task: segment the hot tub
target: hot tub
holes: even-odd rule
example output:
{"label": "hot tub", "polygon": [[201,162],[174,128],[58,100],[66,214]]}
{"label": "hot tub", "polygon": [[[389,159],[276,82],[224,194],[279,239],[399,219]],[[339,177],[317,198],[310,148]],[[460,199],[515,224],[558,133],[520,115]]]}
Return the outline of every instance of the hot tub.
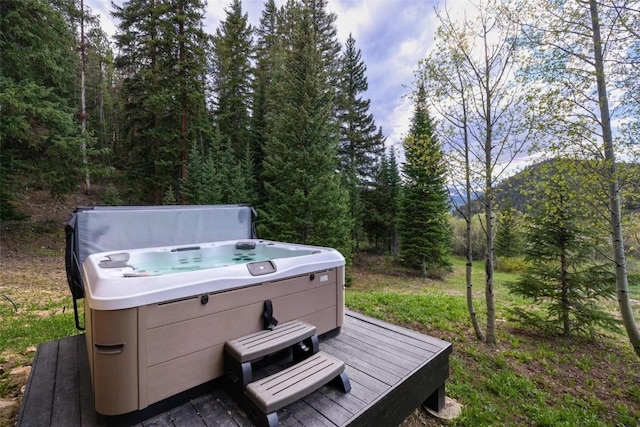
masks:
{"label": "hot tub", "polygon": [[104,252],[88,256],[83,265],[86,335],[96,411],[105,415],[118,415],[140,410],[162,400],[222,376],[224,372],[223,349],[225,342],[263,329],[262,317],[264,301],[271,300],[273,308],[273,316],[280,322],[298,319],[316,326],[318,334],[334,332],[343,324],[344,306],[344,257],[334,249],[253,239],[244,239],[186,245]]}

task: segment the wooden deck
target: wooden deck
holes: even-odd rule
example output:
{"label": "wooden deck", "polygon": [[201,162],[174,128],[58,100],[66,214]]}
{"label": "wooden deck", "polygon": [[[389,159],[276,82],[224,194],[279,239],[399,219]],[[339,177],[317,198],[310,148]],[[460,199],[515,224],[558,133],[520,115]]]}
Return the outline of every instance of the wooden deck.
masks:
{"label": "wooden deck", "polygon": [[[451,344],[413,331],[348,311],[340,335],[320,342],[320,349],[344,361],[353,388],[347,395],[327,386],[279,411],[280,426],[396,426],[424,402],[433,408],[444,405],[444,383],[449,373],[449,356],[452,350]],[[17,426],[103,426],[119,423],[118,419],[104,417],[96,413],[93,406],[85,339],[83,334],[39,344],[18,417]],[[204,393],[166,411],[142,421],[138,426],[253,426],[252,422],[231,398],[219,382]]]}

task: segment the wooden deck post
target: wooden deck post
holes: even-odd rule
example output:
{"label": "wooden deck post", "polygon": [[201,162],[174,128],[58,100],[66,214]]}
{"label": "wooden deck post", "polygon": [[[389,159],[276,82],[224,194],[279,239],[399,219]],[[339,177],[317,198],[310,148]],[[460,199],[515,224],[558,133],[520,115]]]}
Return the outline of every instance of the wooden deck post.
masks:
{"label": "wooden deck post", "polygon": [[444,382],[438,389],[431,394],[423,404],[426,407],[434,411],[439,412],[444,408],[445,402],[445,387]]}

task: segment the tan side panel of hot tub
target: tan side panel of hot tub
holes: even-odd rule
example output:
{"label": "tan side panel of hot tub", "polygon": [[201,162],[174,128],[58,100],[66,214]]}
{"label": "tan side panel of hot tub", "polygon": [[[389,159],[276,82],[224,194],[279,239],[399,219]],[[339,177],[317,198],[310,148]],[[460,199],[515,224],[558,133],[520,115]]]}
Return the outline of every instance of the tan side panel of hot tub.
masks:
{"label": "tan side panel of hot tub", "polygon": [[150,404],[161,400],[210,380],[224,375],[224,368],[223,355],[224,343],[151,367],[147,370],[147,394]]}
{"label": "tan side panel of hot tub", "polygon": [[93,345],[92,322],[92,311],[89,306],[88,298],[84,298],[85,322],[85,337],[90,371],[90,375],[92,384],[92,391],[94,388],[94,378],[93,371],[94,373],[93,360]]}
{"label": "tan side panel of hot tub", "polygon": [[138,307],[138,355],[139,391],[138,389],[139,396],[139,408],[141,409],[146,408],[149,404],[147,381],[147,356],[146,335],[147,331],[146,328],[147,310],[148,306]]}
{"label": "tan side panel of hot tub", "polygon": [[317,329],[317,334],[320,335],[328,331],[330,331],[336,328],[335,321],[335,307],[332,306],[297,318],[299,320],[315,325]]}
{"label": "tan side panel of hot tub", "polygon": [[93,379],[95,408],[97,412],[106,415],[118,415],[139,409],[138,404],[138,379],[137,308],[109,311],[91,311],[91,333],[92,341],[90,350],[93,360]]}
{"label": "tan side panel of hot tub", "polygon": [[[192,388],[212,379],[218,378],[224,375],[224,343],[149,367],[146,374],[148,387],[145,391],[145,396],[148,396],[148,405],[188,389]],[[335,307],[330,307],[301,317],[298,319],[329,331],[335,327],[332,319],[335,314]]]}
{"label": "tan side panel of hot tub", "polygon": [[224,373],[224,364],[223,349],[226,341],[260,330],[262,326],[260,317],[263,305],[257,303],[169,325],[147,331],[147,389],[145,393],[150,404],[216,378],[221,377]]}
{"label": "tan side panel of hot tub", "polygon": [[345,286],[346,282],[345,275],[345,268],[340,266],[337,270],[337,280],[336,287],[337,300],[336,309],[337,307],[336,316],[336,320],[337,326],[341,326],[344,324],[345,304]]}
{"label": "tan side panel of hot tub", "polygon": [[[324,286],[307,291],[286,295],[272,299],[274,316],[280,322],[284,322],[292,320],[304,320],[316,326],[318,336],[319,335],[336,328],[336,290],[335,283],[329,283]],[[313,316],[319,312],[327,313],[325,317]]]}
{"label": "tan side panel of hot tub", "polygon": [[[262,318],[263,302],[230,309],[217,313],[167,325],[147,331],[147,358],[148,368],[146,374],[147,388],[146,395],[150,404],[223,375],[224,371],[223,358],[224,342],[262,329]],[[274,314],[281,323],[295,319],[303,320],[316,325],[319,334],[335,328],[336,299],[335,284],[329,284],[300,292],[272,299],[274,310]]]}
{"label": "tan side panel of hot tub", "polygon": [[[266,300],[289,294],[305,291],[328,284],[336,284],[336,269],[313,273],[314,279],[310,281],[310,275],[304,275],[273,282],[269,282],[222,293],[208,294],[208,301],[205,305],[200,303],[201,296],[195,296],[188,299],[148,306],[147,325],[149,329],[219,312],[232,308],[257,303],[262,303]],[[321,276],[326,276],[327,280],[321,281]]]}
{"label": "tan side panel of hot tub", "polygon": [[147,366],[149,367],[223,343],[227,341],[256,331],[262,328],[261,320],[262,304],[256,304],[235,308],[217,313],[167,325],[147,331]]}
{"label": "tan side panel of hot tub", "polygon": [[139,317],[146,327],[140,327],[141,339],[147,351],[141,351],[140,369],[147,371],[140,377],[146,379],[146,385],[141,383],[141,405],[150,404],[223,375],[223,346],[225,342],[262,329],[262,316],[264,300],[269,299],[273,302],[274,316],[281,323],[295,319],[299,319],[315,325],[319,335],[340,326],[337,320],[337,312],[342,310],[335,305],[342,299],[343,285],[336,284],[337,272],[333,270],[315,272],[313,276],[307,275],[261,284],[232,291],[207,295],[209,300],[202,304],[200,296],[172,302],[147,306],[139,309],[145,313]]}
{"label": "tan side panel of hot tub", "polygon": [[[147,366],[151,366],[211,347],[262,329],[262,323],[263,301],[239,307],[234,307],[220,312],[183,321],[148,330],[147,335]],[[334,312],[329,318],[331,329],[335,328],[335,304],[336,298],[334,283],[300,292],[272,298],[274,316],[280,322],[301,318],[306,315],[332,307]],[[327,325],[323,324],[317,333],[324,333]]]}

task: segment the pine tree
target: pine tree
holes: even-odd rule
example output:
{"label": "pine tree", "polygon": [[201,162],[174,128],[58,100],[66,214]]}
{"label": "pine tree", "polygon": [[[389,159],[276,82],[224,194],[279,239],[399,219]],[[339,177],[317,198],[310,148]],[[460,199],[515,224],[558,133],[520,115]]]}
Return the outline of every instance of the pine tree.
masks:
{"label": "pine tree", "polygon": [[221,200],[216,203],[230,204],[243,203],[252,204],[255,200],[255,185],[251,161],[249,160],[251,157],[248,144],[246,145],[241,159],[237,158],[236,150],[233,149],[231,140],[228,136],[220,135],[220,147],[217,151],[212,148],[211,153],[215,158],[215,162],[217,173],[218,185],[221,192]]}
{"label": "pine tree", "polygon": [[283,62],[274,75],[274,96],[270,97],[268,121],[267,126],[269,130],[265,146],[264,176],[266,201],[260,216],[260,235],[272,239],[335,247],[349,258],[350,244],[349,237],[350,223],[347,208],[347,196],[340,185],[340,175],[336,174],[337,134],[331,115],[333,106],[328,79],[315,38],[310,11],[293,5],[293,9],[288,11],[295,17],[291,47],[283,55]]}
{"label": "pine tree", "polygon": [[400,205],[402,198],[402,184],[400,176],[400,171],[394,150],[390,148],[389,155],[388,166],[383,177],[388,194],[387,212],[386,219],[389,251],[392,255],[397,256],[399,251],[399,238],[398,225],[400,213]]}
{"label": "pine tree", "polygon": [[119,191],[113,183],[108,183],[106,186],[102,196],[102,203],[106,206],[119,206],[124,205],[120,195]]}
{"label": "pine tree", "polygon": [[255,190],[255,184],[251,168],[253,167],[248,146],[245,150],[243,159],[237,160],[228,137],[222,136],[220,132],[216,130],[209,146],[204,148],[194,143],[191,148],[189,156],[187,177],[181,181],[180,189],[184,196],[186,202],[193,204],[230,204],[243,203],[252,204],[256,201]]}
{"label": "pine tree", "polygon": [[18,213],[10,206],[16,190],[13,184],[16,176],[25,176],[43,186],[49,186],[52,195],[60,196],[74,189],[79,182],[81,172],[79,127],[74,119],[73,98],[78,60],[75,41],[69,14],[73,7],[69,2],[61,1],[53,2],[38,0],[19,1],[0,1],[0,103],[2,110],[0,117],[0,200],[2,218]]}
{"label": "pine tree", "polygon": [[333,13],[328,12],[327,8],[328,0],[302,0],[302,6],[309,14],[315,39],[315,43],[319,53],[322,66],[326,73],[329,84],[327,90],[331,93],[331,97],[335,99],[340,77],[340,60],[341,44],[338,39],[336,23],[337,15]]}
{"label": "pine tree", "polygon": [[278,30],[278,12],[274,0],[266,0],[259,25],[256,29],[256,43],[255,47],[256,63],[252,88],[251,138],[250,146],[253,156],[253,168],[255,172],[256,180],[257,207],[262,206],[265,196],[262,180],[264,153],[264,149],[267,132],[268,99],[272,84],[274,71],[277,62]]}
{"label": "pine tree", "polygon": [[132,194],[128,199],[151,201],[159,204],[163,190],[156,187],[154,159],[158,157],[160,142],[154,129],[159,126],[161,119],[157,116],[160,110],[150,104],[150,95],[159,91],[157,40],[160,36],[157,27],[160,11],[156,1],[144,2],[138,0],[126,3],[121,7],[116,5],[112,14],[118,21],[119,32],[114,35],[118,54],[115,59],[116,70],[123,74],[119,95],[122,101],[121,138],[121,146],[116,154],[122,158],[116,162],[125,164],[125,177],[127,181],[136,183],[135,189],[128,187],[123,189]]}
{"label": "pine tree", "polygon": [[250,106],[251,84],[252,29],[248,22],[247,13],[243,14],[240,0],[233,0],[230,6],[213,39],[213,88],[216,98],[214,109],[216,123],[222,135],[229,138],[231,149],[237,160],[241,160],[248,144],[250,143],[250,123],[249,116]]}
{"label": "pine tree", "polygon": [[219,190],[214,180],[215,174],[215,170],[210,170],[211,166],[209,160],[203,148],[196,141],[192,142],[190,151],[188,157],[186,177],[181,179],[180,186],[180,192],[185,198],[187,203],[192,204],[214,204],[220,199]]}
{"label": "pine tree", "polygon": [[92,190],[92,180],[99,179],[112,173],[110,154],[115,142],[115,129],[114,104],[115,81],[113,65],[113,54],[108,36],[101,28],[99,17],[93,14],[87,4],[87,0],[61,0],[67,3],[68,15],[75,35],[79,60],[79,67],[76,71],[76,89],[74,99],[77,119],[80,123],[82,171],[84,176],[84,189],[87,194]]}
{"label": "pine tree", "polygon": [[373,184],[363,188],[363,195],[364,217],[363,226],[369,240],[378,252],[382,247],[386,253],[397,255],[397,222],[401,188],[400,175],[394,152],[390,149],[388,157],[383,151],[378,165]]}
{"label": "pine tree", "polygon": [[517,212],[512,206],[508,206],[500,210],[498,217],[497,229],[495,241],[495,252],[497,257],[513,257],[521,255],[522,251],[522,244],[519,232],[519,227],[517,219]]}
{"label": "pine tree", "polygon": [[409,134],[403,142],[406,159],[403,170],[405,180],[399,220],[400,246],[400,255],[406,264],[414,268],[421,268],[423,276],[430,270],[449,266],[448,256],[450,245],[450,233],[448,223],[448,195],[446,189],[444,160],[442,150],[434,131],[434,125],[426,106],[426,94],[423,87],[419,86],[416,92],[414,111]]}
{"label": "pine tree", "polygon": [[95,136],[96,142],[95,148],[99,153],[101,164],[106,165],[110,163],[110,156],[115,144],[115,136],[117,127],[116,110],[116,101],[114,96],[116,81],[113,62],[114,54],[107,35],[94,21],[90,19],[86,37],[86,94],[88,131]]}
{"label": "pine tree", "polygon": [[365,73],[366,67],[362,60],[360,50],[355,48],[355,39],[350,35],[346,43],[346,48],[341,60],[341,77],[338,95],[337,117],[340,128],[340,144],[339,151],[340,169],[344,176],[346,181],[345,185],[349,192],[351,216],[354,222],[352,233],[352,238],[357,248],[361,239],[364,209],[362,199],[363,186],[369,186],[374,179],[374,167],[384,149],[384,137],[377,130],[373,117],[369,112],[370,100],[361,98],[361,94],[367,91],[368,85]]}
{"label": "pine tree", "polygon": [[529,299],[537,309],[513,309],[509,312],[524,325],[541,329],[549,333],[566,335],[577,334],[593,337],[598,328],[617,330],[619,323],[611,314],[602,308],[600,301],[614,297],[616,279],[611,267],[594,261],[597,244],[596,227],[592,227],[580,193],[573,190],[574,184],[568,181],[566,172],[556,168],[557,162],[549,171],[547,181],[540,183],[534,212],[526,222],[526,233],[527,247],[525,255],[531,266],[518,281],[508,285],[513,294]]}
{"label": "pine tree", "polygon": [[160,202],[165,192],[179,187],[179,180],[186,172],[187,157],[191,140],[199,137],[205,123],[204,80],[206,50],[202,19],[204,15],[204,3],[199,0],[182,0],[170,3],[155,0],[149,1],[133,0],[116,7],[113,14],[119,21],[119,30],[115,37],[119,54],[116,59],[116,68],[124,76],[120,93],[123,104],[121,133],[123,142],[120,153],[126,163],[126,181],[136,183],[129,188],[134,200]]}

